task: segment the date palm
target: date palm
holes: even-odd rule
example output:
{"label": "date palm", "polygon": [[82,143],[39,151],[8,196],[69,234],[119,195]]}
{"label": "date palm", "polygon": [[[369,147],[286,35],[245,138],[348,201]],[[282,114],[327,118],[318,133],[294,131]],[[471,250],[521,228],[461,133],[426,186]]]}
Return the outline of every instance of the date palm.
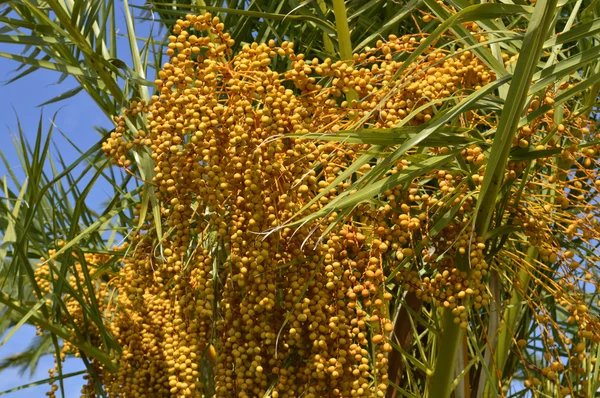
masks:
{"label": "date palm", "polygon": [[[594,396],[599,387],[596,282],[598,278],[598,170],[597,109],[600,84],[600,10],[594,2],[541,0],[531,4],[420,0],[407,1],[256,1],[250,2],[150,1],[142,6],[103,0],[8,1],[0,7],[0,42],[15,44],[15,52],[1,54],[23,70],[14,80],[43,68],[74,77],[80,86],[52,100],[57,102],[84,90],[116,124],[93,147],[83,149],[81,157],[69,165],[47,157],[52,131],[40,131],[33,147],[22,139],[18,147],[28,181],[4,181],[0,223],[3,239],[0,249],[0,330],[16,332],[27,322],[44,333],[27,352],[1,366],[34,366],[42,354],[60,355],[65,344],[84,361],[90,381],[89,395],[109,395],[100,372],[118,372],[123,348],[103,312],[111,298],[90,294],[120,272],[129,252],[114,247],[116,235],[140,230],[148,218],[157,250],[172,231],[164,221],[164,201],[153,181],[157,176],[151,150],[140,145],[129,149],[120,172],[101,151],[118,133],[124,143],[139,140],[137,129],[148,124],[140,104],[139,127],[127,123],[132,102],[147,104],[160,90],[148,76],[161,75],[171,32],[189,14],[218,16],[235,42],[231,47],[233,55],[252,42],[292,42],[305,59],[353,61],[353,54],[373,51],[394,37],[417,37],[413,51],[397,52],[388,59],[401,63],[387,88],[424,79],[413,65],[426,61],[432,47],[451,53],[471,54],[496,78],[487,85],[470,87],[434,104],[436,109],[428,123],[412,123],[416,111],[396,125],[366,125],[365,120],[384,109],[395,90],[374,106],[364,120],[350,114],[341,130],[305,132],[287,137],[360,147],[352,162],[289,219],[263,234],[325,222],[324,236],[359,220],[355,209],[388,204],[388,190],[415,185],[415,194],[433,196],[443,187],[432,179],[431,170],[460,179],[464,196],[443,196],[448,203],[431,212],[427,228],[410,250],[382,263],[385,274],[383,290],[392,296],[385,302],[393,326],[386,337],[393,348],[387,355],[388,397],[397,396]],[[468,238],[483,245],[482,258],[489,266],[479,300],[466,298],[459,312],[443,299],[429,300],[402,276],[437,277],[429,264],[443,259],[449,225],[468,218]],[[213,233],[197,245],[220,254],[212,275],[218,298],[227,274],[228,247],[217,239],[219,227],[211,224]],[[207,396],[215,393],[213,342],[198,360],[205,370],[198,377]],[[112,183],[115,198],[98,209],[89,207],[89,190],[101,178]],[[115,26],[121,6],[125,17],[131,62],[118,59]],[[368,101],[350,87],[337,99],[340,106]],[[464,274],[474,273],[471,257],[460,252],[453,261]],[[151,37],[138,38],[135,23],[152,21]],[[49,286],[40,284],[40,257],[47,266]],[[286,58],[270,67],[283,74],[293,63]],[[338,199],[327,202],[321,200],[331,189],[339,189]],[[53,384],[65,379],[59,360]],[[404,160],[411,165],[397,174],[396,164]],[[368,334],[372,347],[382,335]],[[333,85],[332,79],[322,79],[325,87]],[[83,176],[73,170],[82,165]],[[114,232],[107,240],[104,229]]]}

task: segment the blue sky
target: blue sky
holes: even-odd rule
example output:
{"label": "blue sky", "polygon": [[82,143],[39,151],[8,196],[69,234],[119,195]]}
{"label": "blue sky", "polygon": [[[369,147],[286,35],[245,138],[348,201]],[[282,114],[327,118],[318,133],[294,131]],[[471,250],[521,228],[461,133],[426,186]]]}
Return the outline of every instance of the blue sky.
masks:
{"label": "blue sky", "polygon": [[[112,128],[112,124],[85,92],[81,92],[72,98],[40,108],[38,105],[76,86],[77,82],[70,78],[58,84],[59,73],[41,69],[9,85],[0,85],[0,107],[4,112],[4,117],[0,119],[0,149],[8,160],[9,166],[19,179],[24,179],[18,156],[13,148],[12,140],[18,136],[17,115],[24,134],[30,141],[34,141],[41,114],[44,130],[47,130],[55,113],[55,129],[59,130],[84,151],[99,140],[99,136],[93,127],[98,126],[108,129]],[[0,372],[0,392],[48,377],[48,369],[54,366],[52,357],[48,356],[40,361],[40,366],[33,375],[25,374],[21,376],[15,368]],[[35,329],[24,325],[6,344],[2,345],[5,336],[0,336],[0,359],[22,351],[28,346],[34,336]],[[80,154],[56,130],[53,137],[57,147],[67,163],[76,159]],[[46,384],[8,394],[9,398],[43,397],[48,389]],[[101,181],[94,189],[91,205],[98,204],[112,197],[112,189]],[[14,70],[19,64],[0,57],[0,83],[5,82],[15,75]],[[65,397],[78,397],[83,380],[80,376],[65,380]],[[64,364],[64,373],[74,372],[85,368],[79,360],[71,359]],[[121,48],[119,58],[131,65],[125,37],[120,37]],[[0,52],[15,53],[14,46],[0,43]],[[4,164],[0,163],[0,178],[8,173]],[[148,26],[141,23],[140,30],[142,38],[148,30]],[[124,22],[122,18],[117,21],[121,33],[125,31]],[[142,4],[144,0],[131,1],[132,4]],[[51,153],[56,155],[56,149],[52,146]]]}
{"label": "blue sky", "polygon": [[[39,70],[9,85],[2,84],[15,75],[14,69],[19,66],[16,62],[0,57],[0,107],[4,112],[0,122],[0,149],[7,159],[10,168],[22,182],[24,175],[13,142],[18,136],[18,128],[17,115],[24,134],[32,143],[35,139],[41,114],[45,132],[50,126],[54,115],[55,131],[53,135],[56,146],[51,148],[51,154],[56,155],[57,147],[67,164],[79,157],[78,151],[61,136],[59,130],[84,151],[94,144],[100,137],[93,127],[100,126],[108,130],[113,127],[112,123],[97,107],[93,101],[84,91],[72,98],[40,108],[38,105],[78,85],[71,77],[57,84],[60,74],[53,71]],[[40,360],[40,366],[32,376],[28,374],[20,375],[17,370],[12,369],[0,372],[0,392],[38,380],[48,378],[48,369],[54,366],[52,356]],[[35,335],[35,329],[25,325],[2,346],[5,336],[0,336],[0,359],[24,350]],[[112,189],[101,182],[94,187],[94,191],[91,195],[91,207],[111,198]],[[43,397],[48,390],[47,384],[7,394],[10,398]],[[83,380],[80,376],[65,380],[65,397],[78,397]],[[79,360],[74,359],[66,361],[64,373],[85,369]],[[127,47],[127,38],[121,36],[119,58],[131,65],[129,54],[125,51]],[[0,43],[0,52],[13,53],[18,51],[14,45]],[[121,32],[125,32],[124,18],[118,18],[117,25]],[[0,179],[9,171],[0,162]],[[147,31],[147,26],[142,25],[138,31],[142,37]],[[130,4],[144,4],[139,0]]]}
{"label": "blue sky", "polygon": [[[24,385],[38,380],[42,380],[48,378],[48,369],[55,367],[52,356],[47,356],[40,360],[38,368],[32,376],[27,372],[23,375],[16,369],[8,369],[0,373],[0,392]],[[4,358],[13,354],[23,351],[35,336],[35,329],[30,326],[24,326],[14,335],[10,339],[7,343],[0,348],[0,358]],[[7,395],[9,398],[20,398],[43,397],[48,390],[48,385],[45,384],[13,392]],[[81,387],[84,382],[80,375],[64,380],[66,398],[79,397]],[[70,373],[85,369],[84,365],[78,360],[72,359],[66,361],[63,365],[63,373]],[[2,336],[1,341],[6,336]]]}
{"label": "blue sky", "polygon": [[[87,148],[97,140],[99,136],[93,129],[95,125],[110,127],[110,122],[85,93],[81,93],[71,99],[55,104],[48,105],[42,109],[36,106],[64,91],[66,87],[74,87],[74,79],[68,79],[60,85],[54,84],[59,75],[50,71],[40,70],[8,85],[0,86],[0,108],[5,111],[0,126],[0,135],[1,149],[13,171],[21,181],[24,176],[17,154],[13,149],[12,140],[18,136],[17,114],[24,133],[31,141],[35,140],[40,115],[43,109],[43,122],[45,127],[49,127],[53,114],[58,111],[54,124],[81,148]],[[38,369],[32,377],[27,374],[21,376],[15,369],[0,372],[0,392],[37,380],[48,378],[47,369],[53,367],[53,359],[49,357],[42,360]],[[0,347],[0,359],[25,349],[33,337],[36,330],[26,326],[20,330],[4,345]],[[77,158],[77,151],[68,144],[60,135],[56,133],[55,140],[67,162]],[[48,386],[39,386],[8,394],[10,398],[41,396],[48,390]],[[0,75],[4,81],[15,74],[10,72],[18,65],[10,60],[0,59]],[[66,397],[79,396],[79,390],[83,382],[81,378],[74,378],[66,382]],[[78,360],[68,361],[66,372],[84,368]],[[15,51],[7,45],[0,45],[0,51],[4,52]],[[8,174],[4,164],[0,164],[0,177]]]}

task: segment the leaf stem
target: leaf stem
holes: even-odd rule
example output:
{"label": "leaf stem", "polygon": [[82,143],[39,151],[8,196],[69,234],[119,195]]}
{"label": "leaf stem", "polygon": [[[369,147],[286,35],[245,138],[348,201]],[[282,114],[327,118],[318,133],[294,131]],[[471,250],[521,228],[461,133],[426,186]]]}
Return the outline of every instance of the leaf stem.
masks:
{"label": "leaf stem", "polygon": [[[326,53],[334,55],[335,53],[335,49],[332,41],[326,31],[323,31],[323,37],[324,49]],[[317,0],[319,7],[324,14],[327,12],[327,6],[325,0]]]}
{"label": "leaf stem", "polygon": [[430,380],[429,396],[442,398],[450,396],[451,390],[451,386],[454,376],[454,369],[463,334],[463,330],[460,325],[454,322],[454,316],[449,309],[445,309],[440,348],[437,358],[433,376]]}
{"label": "leaf stem", "polygon": [[[333,4],[339,48],[340,57],[344,61],[351,61],[353,58],[352,47],[345,3],[344,0],[333,0]],[[350,91],[345,95],[349,103],[358,98],[356,92],[351,88]]]}

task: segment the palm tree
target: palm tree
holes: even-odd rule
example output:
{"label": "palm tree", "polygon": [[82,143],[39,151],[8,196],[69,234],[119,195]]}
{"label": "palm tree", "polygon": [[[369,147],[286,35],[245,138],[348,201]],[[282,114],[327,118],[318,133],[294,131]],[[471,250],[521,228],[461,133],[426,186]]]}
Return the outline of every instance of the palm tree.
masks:
{"label": "palm tree", "polygon": [[[73,77],[80,85],[53,100],[60,101],[84,90],[116,125],[72,164],[47,158],[52,133],[40,129],[34,146],[22,139],[18,149],[28,181],[3,182],[0,311],[0,330],[17,332],[24,323],[37,326],[41,338],[12,365],[35,366],[40,355],[53,354],[60,359],[50,381],[64,396],[62,362],[67,356],[80,357],[87,369],[86,395],[225,396],[386,396],[391,397],[594,396],[600,386],[598,374],[598,197],[600,189],[597,108],[600,85],[600,11],[594,2],[541,0],[527,4],[420,0],[404,1],[172,1],[123,6],[131,63],[118,59],[116,28],[121,3],[108,0],[5,1],[0,9],[0,42],[19,45],[14,53],[0,53],[24,69],[15,80],[44,67]],[[255,230],[240,220],[245,190],[227,191],[238,176],[249,189],[266,192],[269,177],[247,178],[243,167],[225,172],[231,156],[248,156],[260,146],[272,146],[282,161],[293,159],[299,177],[272,194],[296,198],[282,211],[287,215]],[[277,114],[257,113],[268,107],[263,91],[300,104],[291,114],[299,128],[282,127],[256,145],[234,149],[244,138],[227,142],[195,134],[237,104],[258,127],[267,129]],[[178,103],[168,95],[198,95],[211,104],[190,132],[179,126],[165,144],[156,126]],[[281,76],[281,90],[253,84],[249,110],[236,103],[243,89],[233,80],[245,56],[254,76]],[[171,57],[190,61],[192,52],[202,57],[194,66],[204,81],[227,82],[222,85],[186,82]],[[115,198],[98,209],[90,208],[88,194],[100,177],[111,182]],[[180,179],[162,176],[185,154],[199,176]],[[179,315],[165,318],[155,341],[150,337],[151,319],[171,307]],[[254,263],[243,255],[241,233],[253,233]],[[342,293],[318,307],[330,315],[314,315],[324,287]],[[136,23],[153,20],[155,25],[148,38],[137,37]],[[349,272],[328,263],[338,244]],[[182,148],[197,141],[209,144],[196,156]],[[260,242],[284,242],[270,253]],[[274,60],[261,64],[256,51],[272,55]],[[188,380],[174,368],[177,359],[190,375]],[[336,341],[332,359],[320,354]],[[252,208],[269,209],[270,202],[256,202]],[[115,246],[116,236],[126,236],[126,245]],[[249,326],[255,316],[263,330]],[[273,296],[262,293],[272,281]],[[192,315],[181,315],[192,301]]]}

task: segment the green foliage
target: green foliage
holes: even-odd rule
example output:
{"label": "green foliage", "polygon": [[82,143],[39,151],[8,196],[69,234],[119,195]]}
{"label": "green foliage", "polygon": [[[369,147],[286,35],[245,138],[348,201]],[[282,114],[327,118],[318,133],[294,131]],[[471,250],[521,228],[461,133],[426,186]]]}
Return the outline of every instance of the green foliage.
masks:
{"label": "green foliage", "polygon": [[[564,338],[549,330],[561,344],[549,347],[548,338],[539,333],[538,317],[548,313],[556,328],[580,342],[579,331],[569,318],[572,314],[555,296],[562,281],[564,262],[543,260],[536,246],[507,215],[507,207],[519,207],[528,182],[539,184],[538,197],[552,196],[561,182],[584,177],[582,169],[565,161],[565,149],[577,144],[579,150],[598,147],[597,127],[598,91],[600,87],[600,9],[597,2],[540,0],[534,5],[487,3],[473,5],[464,0],[451,1],[456,13],[432,0],[400,2],[379,0],[336,2],[339,17],[343,5],[350,31],[343,32],[332,3],[325,1],[297,1],[149,2],[143,6],[124,6],[131,65],[118,58],[116,24],[121,3],[110,0],[9,0],[0,5],[0,42],[14,45],[16,51],[0,54],[20,69],[12,84],[41,68],[56,71],[61,81],[70,75],[79,85],[44,103],[61,101],[85,91],[109,117],[119,115],[131,100],[149,99],[153,85],[147,78],[162,67],[165,38],[177,19],[189,13],[209,12],[219,16],[236,42],[234,52],[251,42],[292,41],[307,59],[343,59],[375,45],[390,34],[398,36],[425,33],[427,38],[409,55],[395,79],[432,45],[454,51],[475,53],[498,78],[486,86],[435,103],[437,111],[429,123],[416,126],[408,124],[420,109],[393,128],[368,129],[354,128],[324,135],[319,132],[304,133],[303,138],[365,145],[365,151],[326,188],[333,188],[350,179],[352,185],[341,195],[309,216],[293,218],[278,228],[297,226],[338,212],[327,233],[346,220],[344,216],[361,204],[375,202],[385,190],[410,182],[435,168],[466,175],[465,184],[473,184],[472,175],[481,170],[456,159],[472,143],[485,147],[486,165],[482,188],[474,194],[477,235],[488,237],[486,260],[493,265],[488,285],[492,303],[489,311],[469,309],[469,327],[463,331],[448,310],[424,303],[392,282],[399,269],[391,271],[388,281],[395,300],[391,313],[399,329],[394,329],[392,344],[398,353],[390,354],[391,368],[404,371],[391,377],[391,395],[410,396],[524,396],[527,390],[521,383],[535,379],[544,380],[537,390],[540,396],[560,396],[560,386],[577,386],[577,374],[562,373],[558,384],[542,376],[543,355],[552,351],[554,357],[572,357]],[[114,369],[113,355],[121,349],[109,331],[93,297],[84,294],[108,272],[118,273],[118,257],[100,269],[86,265],[84,253],[121,255],[112,251],[116,237],[141,228],[145,214],[153,214],[159,241],[170,232],[161,230],[160,205],[151,183],[155,166],[148,151],[134,149],[130,174],[115,172],[100,150],[114,128],[72,162],[48,156],[53,128],[45,130],[40,118],[36,141],[30,146],[21,130],[17,148],[27,180],[21,181],[11,174],[0,182],[3,193],[0,208],[0,331],[9,333],[0,346],[24,324],[34,324],[48,333],[23,353],[0,362],[0,371],[8,366],[34,369],[41,355],[59,355],[63,341],[75,346],[93,378],[92,359]],[[546,217],[554,226],[552,239],[581,258],[598,259],[597,237],[571,234],[568,227],[582,215],[599,213],[575,207],[562,209],[558,196],[549,203],[558,209]],[[536,147],[515,148],[514,140],[520,129],[550,112],[556,125]],[[66,296],[79,302],[87,323],[97,328],[106,351],[92,345],[88,336],[69,332],[77,327],[65,304]],[[549,149],[560,124],[576,115],[589,119],[591,134],[574,140],[563,138]],[[582,396],[593,396],[598,388],[598,344],[592,344],[585,360],[588,386],[577,391]],[[40,261],[57,260],[58,267],[53,265],[53,298],[43,294],[34,273]],[[114,199],[93,210],[88,204],[90,191],[102,179],[114,189]],[[474,109],[497,121],[488,131],[457,127]],[[435,215],[432,237],[443,230],[464,203],[453,197],[456,205]],[[584,287],[579,298],[597,316],[597,293]],[[66,282],[78,261],[87,269],[76,290]],[[586,183],[578,192],[597,207],[599,186]],[[508,162],[527,163],[518,178],[504,179]],[[411,155],[412,165],[399,174],[387,175],[394,163]],[[590,266],[577,282],[590,284],[599,279],[597,266]],[[150,37],[138,38],[135,24],[155,22]],[[434,157],[420,157],[427,147],[447,146],[449,151]],[[482,43],[464,25],[475,21],[489,42]],[[537,209],[547,203],[533,195],[522,206]],[[556,92],[552,101],[543,102],[550,84]],[[535,177],[552,174],[556,177],[546,185]],[[527,110],[536,96],[542,100],[539,108]],[[133,208],[140,204],[140,222],[134,222]],[[298,211],[299,215],[320,199],[322,193]],[[77,374],[63,374],[59,366],[55,382]],[[274,70],[286,71],[289,64],[273,64]],[[367,173],[357,173],[366,164],[373,164]],[[128,126],[127,135],[133,137],[135,126]],[[519,58],[510,64],[502,55]],[[541,161],[554,158],[553,168]],[[598,176],[596,163],[588,168]],[[518,350],[521,339],[528,345]],[[513,255],[498,258],[499,252]],[[426,249],[425,241],[416,248]]]}

